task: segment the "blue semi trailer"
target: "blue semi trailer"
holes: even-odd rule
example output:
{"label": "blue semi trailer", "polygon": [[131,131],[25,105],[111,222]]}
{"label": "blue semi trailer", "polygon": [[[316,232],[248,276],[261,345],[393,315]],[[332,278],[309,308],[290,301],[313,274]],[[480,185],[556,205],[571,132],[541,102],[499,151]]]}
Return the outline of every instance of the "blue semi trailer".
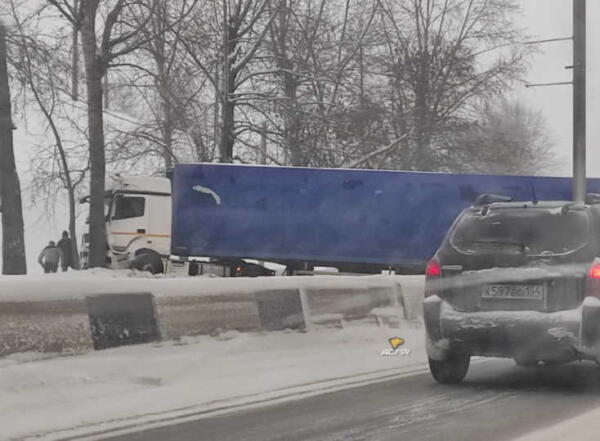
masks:
{"label": "blue semi trailer", "polygon": [[[182,164],[175,167],[172,184],[172,214],[171,254],[182,258],[205,257],[224,259],[256,259],[284,264],[290,269],[309,269],[315,266],[337,267],[341,271],[374,273],[387,269],[403,272],[420,272],[437,248],[455,217],[466,207],[472,205],[478,196],[484,193],[503,194],[518,200],[532,200],[534,196],[541,200],[571,200],[571,179],[554,177],[479,175],[345,169],[328,169],[212,164]],[[589,192],[600,192],[600,179],[588,179]]]}

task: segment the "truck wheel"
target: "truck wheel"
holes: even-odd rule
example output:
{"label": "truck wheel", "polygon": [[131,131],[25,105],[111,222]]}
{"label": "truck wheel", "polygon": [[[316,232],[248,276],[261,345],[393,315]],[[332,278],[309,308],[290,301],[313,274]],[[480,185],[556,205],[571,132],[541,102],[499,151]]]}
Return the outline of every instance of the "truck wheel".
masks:
{"label": "truck wheel", "polygon": [[138,255],[135,259],[133,263],[133,267],[141,271],[145,271],[149,272],[153,274],[158,274],[163,272],[163,265],[160,257],[156,254],[146,252]]}
{"label": "truck wheel", "polygon": [[456,352],[448,354],[448,358],[442,361],[428,358],[430,371],[436,381],[443,384],[451,384],[460,383],[466,375],[470,364],[470,355],[462,352]]}

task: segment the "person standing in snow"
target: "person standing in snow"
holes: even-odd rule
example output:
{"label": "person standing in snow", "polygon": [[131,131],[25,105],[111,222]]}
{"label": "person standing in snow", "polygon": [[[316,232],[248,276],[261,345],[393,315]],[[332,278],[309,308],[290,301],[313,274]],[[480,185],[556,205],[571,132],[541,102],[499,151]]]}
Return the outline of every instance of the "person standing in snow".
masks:
{"label": "person standing in snow", "polygon": [[73,263],[72,254],[73,256],[72,245],[72,240],[69,236],[67,231],[62,231],[62,238],[59,240],[57,245],[60,250],[62,255],[61,260],[61,268],[63,272],[67,271],[69,267],[74,268]]}
{"label": "person standing in snow", "polygon": [[45,273],[56,273],[57,271],[59,262],[61,259],[62,252],[56,245],[54,241],[50,241],[48,245],[43,249],[38,258],[38,262],[43,268]]}

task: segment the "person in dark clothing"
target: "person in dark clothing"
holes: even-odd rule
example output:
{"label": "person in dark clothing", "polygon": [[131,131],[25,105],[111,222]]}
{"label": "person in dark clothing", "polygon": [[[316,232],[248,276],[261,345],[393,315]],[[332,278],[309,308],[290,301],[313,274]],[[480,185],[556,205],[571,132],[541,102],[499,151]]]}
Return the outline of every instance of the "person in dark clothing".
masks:
{"label": "person in dark clothing", "polygon": [[62,255],[61,260],[61,268],[63,272],[67,271],[69,267],[74,268],[72,254],[73,254],[72,247],[72,241],[67,231],[63,231],[62,236],[58,243],[58,247],[61,251]]}
{"label": "person in dark clothing", "polygon": [[48,245],[43,249],[38,258],[38,262],[43,268],[45,273],[56,273],[58,266],[62,253],[60,249],[56,245],[54,241],[50,241]]}

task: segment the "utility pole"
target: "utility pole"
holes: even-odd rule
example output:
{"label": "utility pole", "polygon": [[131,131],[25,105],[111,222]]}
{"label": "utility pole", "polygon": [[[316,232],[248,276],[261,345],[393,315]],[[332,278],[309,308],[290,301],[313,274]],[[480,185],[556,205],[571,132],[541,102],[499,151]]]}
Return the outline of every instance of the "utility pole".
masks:
{"label": "utility pole", "polygon": [[15,162],[12,131],[14,128],[12,123],[10,94],[7,63],[6,30],[0,19],[0,164],[0,192],[2,223],[2,274],[27,274],[24,241],[24,231],[20,185]]}
{"label": "utility pole", "polygon": [[573,0],[573,113],[573,200],[579,202],[584,202],[586,194],[586,0]]}

